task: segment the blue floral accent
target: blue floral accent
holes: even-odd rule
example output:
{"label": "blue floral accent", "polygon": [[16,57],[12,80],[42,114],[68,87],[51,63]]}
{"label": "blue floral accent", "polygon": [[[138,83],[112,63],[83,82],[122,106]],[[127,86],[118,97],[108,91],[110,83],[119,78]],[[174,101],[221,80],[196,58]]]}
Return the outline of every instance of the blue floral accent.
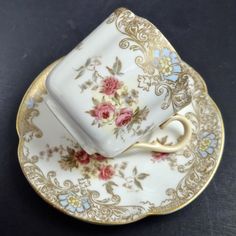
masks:
{"label": "blue floral accent", "polygon": [[90,208],[91,207],[89,201],[88,197],[80,197],[76,194],[74,193],[70,193],[68,194],[63,194],[58,196],[59,201],[61,205],[62,206],[69,211],[73,213],[77,212],[81,213]]}
{"label": "blue floral accent", "polygon": [[180,60],[178,56],[175,52],[170,51],[168,48],[164,48],[163,50],[154,50],[154,66],[156,66],[157,67],[159,71],[161,76],[165,79],[175,82],[178,78],[179,73],[182,71],[180,64]]}
{"label": "blue floral accent", "polygon": [[200,135],[200,142],[198,147],[198,151],[200,155],[200,156],[204,158],[213,153],[215,148],[216,148],[217,144],[217,142],[215,134],[207,132],[205,132]]}
{"label": "blue floral accent", "polygon": [[26,105],[28,109],[32,109],[33,108],[35,103],[33,98],[30,98],[26,103]]}

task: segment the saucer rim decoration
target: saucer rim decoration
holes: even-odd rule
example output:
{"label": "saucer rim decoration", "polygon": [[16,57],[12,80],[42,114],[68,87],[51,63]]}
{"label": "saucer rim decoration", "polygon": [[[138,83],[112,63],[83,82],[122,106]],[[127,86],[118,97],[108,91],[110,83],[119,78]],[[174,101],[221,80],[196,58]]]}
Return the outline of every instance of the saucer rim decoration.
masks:
{"label": "saucer rim decoration", "polygon": [[[202,180],[198,182],[188,178],[189,190],[190,198],[184,197],[182,199],[178,196],[173,196],[173,201],[168,206],[153,208],[148,211],[141,213],[134,218],[122,219],[116,221],[100,219],[94,219],[82,217],[78,214],[73,213],[67,209],[59,205],[54,199],[49,197],[50,195],[45,195],[45,191],[48,191],[45,182],[45,190],[37,186],[37,184],[32,176],[30,176],[31,172],[28,171],[27,161],[25,155],[24,144],[26,142],[25,134],[29,135],[29,139],[39,138],[43,137],[43,134],[39,127],[35,126],[33,119],[41,114],[38,109],[34,109],[33,102],[39,103],[43,103],[43,97],[47,95],[45,87],[45,80],[48,74],[51,70],[58,62],[59,60],[50,65],[43,71],[39,75],[31,84],[25,94],[22,100],[17,114],[16,125],[16,129],[19,137],[18,156],[19,163],[23,173],[30,184],[37,194],[42,198],[50,205],[64,213],[73,217],[90,223],[110,225],[125,224],[131,223],[137,221],[150,215],[159,215],[172,213],[186,206],[199,196],[203,190],[207,187],[217,170],[222,157],[225,135],[224,130],[224,126],[220,110],[208,94],[207,88],[205,83],[201,76],[189,66],[186,63],[186,68],[194,80],[195,86],[200,93],[199,96],[203,96],[203,99],[209,100],[211,107],[217,115],[220,123],[218,128],[221,135],[219,138],[219,145],[217,148],[217,152],[214,157],[214,163],[210,164],[209,163],[199,167],[203,168],[208,168],[208,165],[212,165],[210,171],[206,170],[205,176],[197,176]],[[86,199],[82,199],[81,211],[90,207]],[[199,150],[199,155],[206,157],[208,151],[212,153],[210,149],[208,150]],[[32,162],[37,162],[37,157],[35,156],[30,157]],[[64,195],[60,195],[60,201],[63,202],[65,197]],[[54,176],[48,173],[50,181]],[[191,184],[191,180],[195,186],[195,190]],[[34,101],[31,101],[31,95],[33,95]],[[70,182],[64,184],[70,185]],[[210,134],[202,134],[206,136]],[[33,168],[37,168],[36,164]],[[167,195],[171,195],[171,193],[167,193]],[[80,211],[79,207],[77,211]]]}

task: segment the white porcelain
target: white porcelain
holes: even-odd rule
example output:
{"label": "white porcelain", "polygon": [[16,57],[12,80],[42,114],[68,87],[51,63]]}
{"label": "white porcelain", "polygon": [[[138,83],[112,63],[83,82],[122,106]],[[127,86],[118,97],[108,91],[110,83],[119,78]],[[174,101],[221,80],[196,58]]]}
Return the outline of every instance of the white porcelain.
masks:
{"label": "white porcelain", "polygon": [[58,64],[49,75],[46,81],[46,87],[48,92],[47,103],[50,109],[72,135],[89,154],[98,153],[111,157],[118,155],[130,146],[145,137],[154,127],[158,126],[191,102],[191,78],[186,67],[173,48],[161,33],[148,21],[135,15],[127,9],[118,9],[107,19],[102,23]]}
{"label": "white porcelain", "polygon": [[[191,67],[189,72],[194,81],[193,101],[189,105],[180,111],[193,125],[193,135],[188,145],[178,152],[169,154],[137,150],[133,149],[123,153],[117,158],[106,158],[99,155],[89,155],[84,152],[76,141],[56,119],[49,110],[45,103],[48,96],[44,84],[47,75],[55,63],[42,72],[29,88],[23,99],[18,112],[16,125],[19,137],[18,157],[20,165],[25,176],[32,187],[48,204],[68,215],[91,223],[108,224],[127,224],[138,220],[149,215],[155,215],[168,214],[184,207],[194,200],[206,187],[214,175],[220,162],[224,143],[224,129],[220,111],[207,93],[207,89],[202,79]],[[179,123],[173,123],[165,130],[156,129],[148,135],[147,141],[153,141],[157,139],[166,144],[173,142],[178,138],[182,128]]]}

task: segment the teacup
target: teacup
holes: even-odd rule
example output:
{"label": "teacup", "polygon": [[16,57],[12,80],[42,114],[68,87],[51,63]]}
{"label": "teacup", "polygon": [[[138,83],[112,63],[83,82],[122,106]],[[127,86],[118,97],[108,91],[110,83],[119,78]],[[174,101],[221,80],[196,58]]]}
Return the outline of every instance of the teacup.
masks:
{"label": "teacup", "polygon": [[[168,153],[177,151],[185,146],[191,137],[191,125],[185,117],[175,114],[191,102],[191,90],[189,84],[189,77],[180,58],[172,46],[156,27],[146,19],[137,16],[129,10],[120,7],[113,13],[76,47],[67,55],[58,64],[49,75],[46,81],[46,87],[50,98],[46,102],[50,109],[86,152],[90,154],[97,153],[109,157],[114,157],[131,147],[139,148]],[[144,143],[139,141],[157,126],[163,127],[173,121],[179,121],[183,124],[184,130],[183,138],[176,145],[166,146],[159,143]]]}

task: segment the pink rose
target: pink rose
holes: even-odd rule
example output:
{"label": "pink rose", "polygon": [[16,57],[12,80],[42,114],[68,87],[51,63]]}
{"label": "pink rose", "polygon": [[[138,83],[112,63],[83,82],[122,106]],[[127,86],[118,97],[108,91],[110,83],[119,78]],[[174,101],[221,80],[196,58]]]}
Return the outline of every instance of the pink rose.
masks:
{"label": "pink rose", "polygon": [[106,160],[106,157],[103,156],[97,153],[93,156],[95,156],[95,160],[99,161],[103,162],[102,161]]}
{"label": "pink rose", "polygon": [[107,180],[112,178],[112,177],[115,173],[115,172],[112,166],[110,165],[106,166],[102,166],[100,169],[99,178],[103,180]]}
{"label": "pink rose", "polygon": [[131,109],[129,108],[122,108],[118,114],[117,113],[117,117],[115,121],[116,125],[117,126],[119,127],[127,125],[131,120],[133,115],[133,113]]}
{"label": "pink rose", "polygon": [[168,157],[168,153],[156,152],[152,152],[152,156],[154,161],[158,161],[163,160]]}
{"label": "pink rose", "polygon": [[114,95],[116,91],[120,88],[121,88],[122,84],[123,83],[119,81],[119,80],[114,77],[110,76],[111,77],[108,77],[102,81],[102,88],[101,92],[107,95]]}
{"label": "pink rose", "polygon": [[98,120],[104,119],[108,119],[111,115],[111,114],[115,112],[115,107],[109,102],[106,102],[99,104],[95,106],[93,110],[90,111],[90,114]]}
{"label": "pink rose", "polygon": [[88,153],[86,153],[82,148],[81,150],[74,153],[74,156],[76,159],[77,160],[82,164],[88,164],[90,161],[90,157]]}

